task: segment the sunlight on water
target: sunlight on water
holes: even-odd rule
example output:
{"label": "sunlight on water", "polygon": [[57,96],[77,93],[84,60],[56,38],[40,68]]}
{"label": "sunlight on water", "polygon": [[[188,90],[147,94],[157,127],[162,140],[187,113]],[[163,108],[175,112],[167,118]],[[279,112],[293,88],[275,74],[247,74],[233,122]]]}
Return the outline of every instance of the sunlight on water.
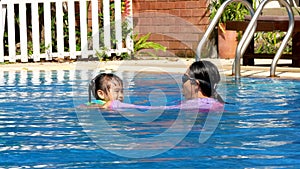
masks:
{"label": "sunlight on water", "polygon": [[[199,134],[207,132],[202,128],[206,119],[206,114],[200,114],[194,126],[184,126],[192,129],[182,141],[174,148],[162,154],[148,158],[133,159],[117,156],[101,148],[87,133],[101,133],[104,141],[115,136],[99,127],[96,131],[91,123],[78,120],[74,104],[78,105],[87,102],[87,84],[93,71],[30,71],[22,70],[20,71],[0,71],[0,168],[224,168],[224,166],[234,166],[238,168],[297,168],[300,164],[299,141],[300,128],[299,124],[300,110],[300,82],[288,80],[260,79],[243,78],[238,85],[230,77],[219,86],[227,85],[227,104],[218,127],[208,141],[202,144],[198,143]],[[148,95],[154,103],[161,103],[157,97],[167,100],[166,104],[175,104],[181,101],[181,89],[169,80],[166,75],[154,74],[143,74],[134,80],[129,80],[135,75],[131,72],[125,72],[121,74],[124,80],[125,92],[127,101],[145,105],[149,104]],[[126,114],[131,118],[126,118],[119,113],[95,110],[96,114],[101,113],[115,130],[130,137],[139,138],[151,138],[164,132],[173,124],[179,112],[174,111],[152,114]],[[124,146],[115,141],[106,143],[112,148],[121,150],[135,148],[134,142]],[[182,129],[178,127],[168,136],[176,138]],[[160,146],[168,146],[169,142],[162,141]],[[173,75],[180,81],[181,75]],[[154,149],[149,145],[143,149]],[[91,114],[85,114],[86,119]],[[81,126],[91,127],[85,129]],[[139,123],[133,121],[139,119]]]}

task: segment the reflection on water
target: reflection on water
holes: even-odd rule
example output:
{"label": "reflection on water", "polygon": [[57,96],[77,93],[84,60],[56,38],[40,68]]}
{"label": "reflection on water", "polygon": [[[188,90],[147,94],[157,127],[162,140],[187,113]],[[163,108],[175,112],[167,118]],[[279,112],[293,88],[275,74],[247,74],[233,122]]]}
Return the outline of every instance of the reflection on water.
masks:
{"label": "reflection on water", "polygon": [[[234,166],[238,168],[297,168],[300,164],[299,160],[300,156],[299,149],[300,85],[299,81],[263,79],[251,79],[245,78],[237,85],[229,78],[223,83],[227,85],[227,102],[232,103],[226,105],[224,113],[216,130],[206,143],[201,144],[198,142],[199,134],[208,132],[202,129],[206,117],[205,113],[198,117],[195,125],[187,125],[183,127],[193,128],[183,140],[172,149],[162,154],[148,158],[135,159],[120,157],[102,149],[87,133],[100,132],[103,136],[103,140],[107,140],[112,134],[103,130],[84,129],[81,125],[94,126],[90,123],[79,121],[74,106],[87,102],[87,85],[92,71],[23,71],[0,71],[0,168],[7,168],[223,168],[227,166]],[[150,138],[158,135],[170,128],[178,116],[178,112],[174,111],[165,112],[155,115],[154,121],[142,121],[138,123],[132,122],[130,118],[124,118],[121,113],[101,112],[97,111],[94,113],[102,113],[110,126],[122,134],[135,138]],[[122,77],[127,79],[125,91],[130,101],[147,105],[149,102],[146,94],[156,89],[160,89],[168,98],[167,104],[176,104],[182,99],[180,95],[180,86],[175,86],[173,82],[168,80],[166,75],[151,75],[143,74],[135,80],[128,80],[127,76],[134,76],[130,73],[124,72]],[[175,139],[183,128],[174,128],[173,132],[168,136]],[[113,149],[123,149],[114,142],[107,142]],[[137,118],[143,119],[148,114],[140,114]],[[162,140],[159,146],[169,145]],[[180,81],[180,75],[174,75],[175,79]],[[132,144],[126,144],[127,148],[137,146]],[[150,145],[144,148],[153,149]]]}

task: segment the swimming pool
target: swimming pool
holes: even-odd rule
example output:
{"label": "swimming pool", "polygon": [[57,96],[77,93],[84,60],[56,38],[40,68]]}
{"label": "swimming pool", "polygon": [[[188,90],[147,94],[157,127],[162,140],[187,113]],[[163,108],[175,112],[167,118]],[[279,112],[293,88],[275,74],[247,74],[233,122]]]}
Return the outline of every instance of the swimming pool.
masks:
{"label": "swimming pool", "polygon": [[[91,72],[87,71],[0,71],[0,168],[7,168],[298,168],[300,164],[300,141],[299,137],[300,131],[300,81],[288,80],[242,78],[238,85],[235,80],[228,77],[221,83],[226,84],[226,101],[233,104],[227,104],[224,112],[216,129],[209,139],[202,144],[198,142],[199,135],[203,132],[203,124],[208,114],[201,114],[197,119],[196,124],[182,141],[170,150],[152,157],[142,158],[130,158],[119,156],[104,149],[94,142],[81,125],[74,104],[87,101],[87,93],[86,86]],[[147,93],[154,91],[153,97],[158,93],[160,98],[166,98],[166,104],[174,104],[181,100],[180,86],[171,82],[167,74],[144,74],[133,81],[125,82],[126,88],[125,93],[129,95],[126,99],[139,104],[149,104]],[[157,135],[170,127],[178,115],[178,111],[164,113],[151,123],[132,123],[127,119],[111,112],[103,112],[106,121],[118,131],[131,137],[140,138],[149,138]],[[132,73],[124,72],[122,78],[126,79]],[[180,79],[181,75],[174,74],[175,79]],[[109,136],[112,133],[105,133]]]}

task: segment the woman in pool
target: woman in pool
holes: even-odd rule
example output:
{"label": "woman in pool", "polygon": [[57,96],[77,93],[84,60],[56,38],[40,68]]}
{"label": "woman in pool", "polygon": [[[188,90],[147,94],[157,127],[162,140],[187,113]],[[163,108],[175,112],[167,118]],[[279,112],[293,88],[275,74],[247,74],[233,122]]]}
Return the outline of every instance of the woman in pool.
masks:
{"label": "woman in pool", "polygon": [[[109,101],[117,100],[121,102],[122,102],[124,98],[123,91],[123,83],[121,79],[117,76],[111,73],[101,73],[91,80],[91,81],[89,85],[89,99],[88,106],[102,107],[104,105]],[[92,94],[96,100],[91,101],[91,92]]]}
{"label": "woman in pool", "polygon": [[208,61],[197,61],[192,64],[187,70],[185,74],[182,77],[182,82],[183,94],[186,99],[187,100],[178,105],[168,106],[144,106],[124,103],[117,99],[111,99],[101,107],[106,108],[113,110],[124,109],[129,108],[152,109],[197,109],[202,111],[217,110],[222,109],[224,105],[224,102],[220,95],[216,92],[217,85],[220,80],[220,75],[218,70],[216,66],[212,63]]}
{"label": "woman in pool", "polygon": [[213,98],[220,102],[220,103],[224,103],[223,99],[221,97],[217,92],[216,89],[217,89],[217,85],[220,81],[220,75],[218,69],[212,62],[206,61],[198,61],[194,63],[187,69],[186,73],[182,76],[183,94],[187,100],[191,99],[200,98]]}

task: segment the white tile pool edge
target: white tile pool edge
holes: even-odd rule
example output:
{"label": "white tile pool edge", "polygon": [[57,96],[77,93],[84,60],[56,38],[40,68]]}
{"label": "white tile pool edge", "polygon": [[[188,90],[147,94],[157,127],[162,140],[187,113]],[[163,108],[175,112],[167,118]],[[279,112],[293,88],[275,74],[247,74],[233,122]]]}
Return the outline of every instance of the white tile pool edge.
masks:
{"label": "white tile pool edge", "polygon": [[[189,59],[179,58],[175,60],[168,60],[164,59],[158,60],[138,60],[116,61],[111,61],[103,62],[93,61],[83,62],[79,61],[75,62],[55,63],[50,62],[36,63],[26,63],[4,64],[0,65],[0,71],[7,71],[12,70],[19,71],[23,70],[27,71],[42,70],[88,70],[99,69],[105,71],[145,71],[158,72],[163,71],[177,73],[181,73],[185,72],[187,68],[190,64],[194,62],[194,59]],[[241,66],[241,77],[268,77],[270,73],[270,66]],[[300,68],[286,67],[276,67],[276,75],[283,79],[300,79]],[[221,73],[227,76],[232,76],[232,67],[233,59],[204,59],[211,61],[217,65]],[[258,64],[269,64],[271,60],[262,60],[258,60]],[[279,64],[289,63],[289,61],[281,60]]]}

